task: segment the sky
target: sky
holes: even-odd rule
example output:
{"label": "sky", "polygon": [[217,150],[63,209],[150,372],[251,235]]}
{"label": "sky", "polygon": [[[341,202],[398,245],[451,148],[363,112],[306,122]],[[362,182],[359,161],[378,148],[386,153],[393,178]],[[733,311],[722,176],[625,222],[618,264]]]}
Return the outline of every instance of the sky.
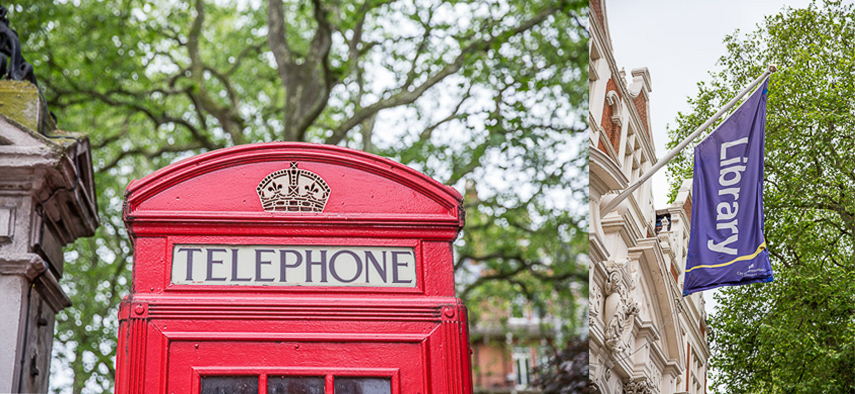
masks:
{"label": "sky", "polygon": [[[678,112],[688,112],[687,98],[697,94],[697,82],[712,80],[708,72],[720,70],[717,61],[726,51],[723,41],[725,36],[732,34],[738,29],[742,35],[757,30],[757,25],[763,22],[764,16],[777,14],[788,6],[794,8],[803,8],[810,4],[809,0],[719,0],[715,1],[685,0],[605,0],[607,22],[618,67],[624,67],[628,76],[633,68],[647,67],[651,78],[650,107],[654,141],[657,159],[665,156],[667,140],[666,124],[674,124]],[[653,177],[654,204],[657,209],[666,207],[668,187],[665,167]],[[717,291],[704,291],[707,314],[714,313],[716,303],[712,297]]]}
{"label": "sky", "polygon": [[[743,35],[756,30],[766,15],[776,14],[787,6],[801,8],[809,4],[809,0],[723,0],[711,1],[689,0],[606,0],[606,13],[617,65],[626,69],[628,76],[633,68],[645,67],[649,69],[652,84],[650,117],[653,124],[653,137],[658,159],[667,153],[665,146],[667,141],[666,124],[673,124],[679,111],[688,111],[687,98],[697,94],[697,82],[712,80],[708,72],[720,70],[717,61],[726,51],[723,41],[725,36],[732,34],[738,29]],[[653,177],[655,208],[667,207],[667,180],[664,168]]]}

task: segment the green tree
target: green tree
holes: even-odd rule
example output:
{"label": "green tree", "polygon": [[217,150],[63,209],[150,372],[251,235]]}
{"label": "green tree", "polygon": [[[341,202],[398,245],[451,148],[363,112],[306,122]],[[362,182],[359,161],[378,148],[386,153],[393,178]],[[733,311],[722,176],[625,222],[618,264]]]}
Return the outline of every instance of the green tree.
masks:
{"label": "green tree", "polygon": [[[768,91],[765,172],[765,233],[776,278],[774,283],[727,288],[718,299],[720,309],[709,319],[714,334],[712,360],[713,378],[719,392],[740,393],[850,393],[855,384],[855,238],[855,113],[855,12],[852,4],[826,0],[803,9],[789,8],[766,19],[755,32],[743,36],[737,33],[726,38],[727,52],[720,60],[721,71],[712,74],[711,83],[700,83],[698,96],[689,100],[694,112],[679,115],[675,127],[670,131],[672,147],[771,64],[776,64],[779,71],[772,75]],[[690,151],[669,167],[675,181],[691,177]]]}
{"label": "green tree", "polygon": [[129,182],[177,160],[206,151],[245,143],[280,140],[305,141],[344,145],[391,157],[462,191],[468,183],[466,208],[469,224],[456,244],[459,293],[472,309],[472,321],[481,319],[481,300],[508,299],[519,293],[547,312],[561,316],[560,328],[571,333],[581,324],[575,298],[587,296],[587,270],[579,256],[585,254],[586,157],[582,143],[587,99],[587,2],[577,0],[407,1],[381,0],[344,1],[92,0],[57,0],[16,5],[9,18],[25,42],[26,58],[33,64],[51,109],[58,115],[60,128],[91,133],[102,226],[94,238],[77,242],[66,254],[66,275],[62,281],[75,305],[59,314],[54,372],[70,381],[73,392],[110,390],[113,384],[118,302],[127,293],[133,254],[120,216],[124,189]]}

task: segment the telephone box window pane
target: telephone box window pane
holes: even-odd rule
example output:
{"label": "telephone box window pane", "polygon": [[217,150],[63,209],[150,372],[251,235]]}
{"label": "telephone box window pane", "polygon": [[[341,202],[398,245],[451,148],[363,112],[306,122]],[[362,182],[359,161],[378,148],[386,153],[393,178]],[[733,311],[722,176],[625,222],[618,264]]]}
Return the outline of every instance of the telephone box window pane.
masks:
{"label": "telephone box window pane", "polygon": [[257,394],[259,389],[258,376],[205,376],[201,378],[201,394]]}
{"label": "telephone box window pane", "polygon": [[346,377],[334,377],[334,394],[391,394],[391,379],[387,378]]}
{"label": "telephone box window pane", "polygon": [[268,394],[325,394],[325,381],[324,377],[278,377],[268,376]]}

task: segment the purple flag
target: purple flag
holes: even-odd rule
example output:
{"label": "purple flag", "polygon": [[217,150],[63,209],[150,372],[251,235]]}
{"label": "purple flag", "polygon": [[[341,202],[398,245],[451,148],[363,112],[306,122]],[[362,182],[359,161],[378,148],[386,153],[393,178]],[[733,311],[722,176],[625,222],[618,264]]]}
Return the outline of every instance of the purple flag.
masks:
{"label": "purple flag", "polygon": [[762,195],[763,187],[764,152],[767,79],[754,94],[712,133],[694,149],[694,171],[690,236],[687,257],[683,295],[718,287],[772,281],[773,276],[763,232],[764,224]]}

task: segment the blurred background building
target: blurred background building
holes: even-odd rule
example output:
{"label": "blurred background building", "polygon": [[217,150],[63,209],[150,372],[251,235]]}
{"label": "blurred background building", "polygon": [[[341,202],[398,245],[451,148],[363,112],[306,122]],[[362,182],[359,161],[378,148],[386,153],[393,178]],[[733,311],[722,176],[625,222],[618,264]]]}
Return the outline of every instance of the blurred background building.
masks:
{"label": "blurred background building", "polygon": [[545,345],[546,338],[555,338],[554,332],[545,332],[540,329],[541,320],[523,300],[511,300],[511,307],[507,310],[495,310],[490,321],[483,321],[471,327],[471,346],[473,354],[473,383],[479,393],[517,393],[540,392],[533,387],[534,369],[546,362]]}

